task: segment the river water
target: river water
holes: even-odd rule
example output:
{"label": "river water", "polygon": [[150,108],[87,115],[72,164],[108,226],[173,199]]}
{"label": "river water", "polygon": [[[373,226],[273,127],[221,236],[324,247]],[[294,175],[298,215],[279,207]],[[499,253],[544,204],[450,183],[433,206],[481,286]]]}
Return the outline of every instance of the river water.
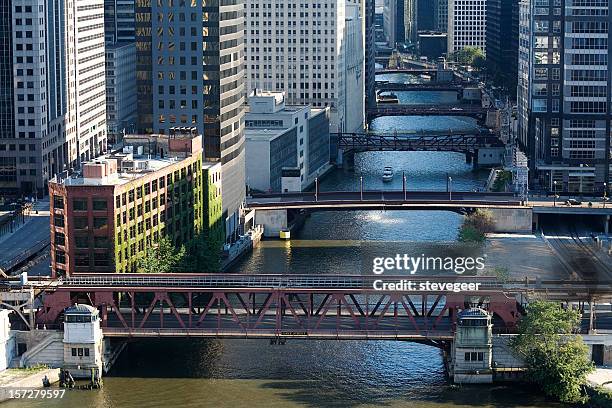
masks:
{"label": "river water", "polygon": [[[426,408],[495,407],[562,407],[542,398],[537,392],[523,387],[489,386],[450,386],[445,375],[441,352],[436,348],[414,343],[383,341],[288,341],[286,345],[270,345],[267,341],[182,339],[178,340],[148,340],[131,343],[119,359],[99,391],[69,391],[62,401],[10,402],[7,406],[56,407],[76,408],[93,407],[278,407],[422,407]],[[291,242],[265,241],[234,268],[238,273],[359,273],[364,251],[402,242],[408,247],[428,243],[443,247],[455,241],[461,218],[455,213],[410,211],[364,212],[324,212],[312,214]],[[335,170],[320,184],[321,191],[358,189],[361,176],[366,189],[402,189],[401,172],[406,173],[408,189],[445,190],[447,175],[452,177],[452,190],[469,190],[483,186],[488,172],[473,172],[461,154],[429,152],[370,152],[356,155],[354,171]],[[472,129],[477,125],[469,118],[385,117],[374,120],[370,125],[372,130],[381,131],[433,129]],[[453,103],[454,93],[398,93],[402,103]],[[383,166],[393,166],[396,176],[392,183],[383,183],[381,177]],[[410,76],[396,75],[385,80],[414,81]]]}

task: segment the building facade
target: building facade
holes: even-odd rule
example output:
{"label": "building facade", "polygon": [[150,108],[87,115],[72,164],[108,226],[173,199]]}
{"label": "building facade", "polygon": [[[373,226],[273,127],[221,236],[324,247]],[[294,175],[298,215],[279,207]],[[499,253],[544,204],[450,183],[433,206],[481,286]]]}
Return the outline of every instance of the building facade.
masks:
{"label": "building facade", "polygon": [[195,127],[204,137],[204,156],[207,161],[218,161],[222,163],[223,202],[227,239],[232,240],[237,233],[241,210],[245,199],[244,131],[243,107],[244,99],[244,5],[242,1],[202,2],[157,2],[144,1],[136,3],[137,90],[138,98],[138,131],[142,133],[153,133],[167,134],[170,128],[177,126]]}
{"label": "building facade", "polygon": [[86,8],[80,2],[13,0],[0,3],[0,37],[2,57],[0,64],[1,97],[0,118],[0,194],[11,195],[45,194],[47,180],[64,169],[78,167],[81,160],[95,157],[106,149],[106,108],[101,102],[105,97],[104,77],[99,75],[104,69],[104,28],[103,5],[101,0],[91,0]]}
{"label": "building facade", "polygon": [[[612,79],[609,67],[610,20],[608,0],[522,0],[520,4],[519,67],[517,96],[518,100],[519,140],[528,153],[532,179],[532,188],[572,192],[582,192],[603,191],[605,182],[609,185],[611,114],[610,108]],[[539,187],[535,186],[533,181],[539,181]]]}
{"label": "building facade", "polygon": [[410,43],[416,43],[417,39],[417,0],[385,0],[383,12],[385,37],[390,47],[394,48],[398,45],[402,45]]}
{"label": "building facade", "polygon": [[[249,96],[249,110],[246,115],[247,143],[247,169],[249,186],[258,190],[280,192],[281,182],[281,171],[283,167],[299,168],[301,189],[308,188],[314,181],[329,165],[329,109],[313,109],[305,105],[290,106],[286,104],[285,95],[280,92],[270,92],[258,90]],[[265,164],[257,158],[261,155],[261,160],[269,159]],[[295,160],[291,159],[292,154]]]}
{"label": "building facade", "polygon": [[[363,105],[364,95],[365,58],[363,29],[364,21],[361,16],[361,3],[342,0],[306,1],[301,2],[289,1],[278,2],[270,0],[247,0],[245,9],[246,29],[246,81],[248,93],[258,89],[285,93],[288,104],[330,108],[332,131],[356,131],[364,128],[365,114]],[[350,112],[358,112],[357,117],[348,118]],[[362,83],[359,88],[351,86],[356,82]]]}
{"label": "building facade", "polygon": [[105,42],[112,44],[116,43],[135,42],[135,6],[136,0],[104,0],[105,34]]}
{"label": "building facade", "polygon": [[376,9],[374,0],[365,0],[365,85],[365,104],[366,108],[376,108],[376,91],[375,87],[376,65],[376,47],[375,43],[376,39]]}
{"label": "building facade", "polygon": [[516,79],[518,75],[518,19],[514,19],[514,14],[517,10],[518,0],[489,0],[487,4],[486,39],[487,63],[491,70],[495,81],[500,84],[504,85],[513,92],[516,87]]}
{"label": "building facade", "polygon": [[134,68],[136,63],[136,48],[134,42],[106,44],[106,89],[108,136],[109,142],[113,143],[119,140],[121,134],[130,133],[134,133],[137,119],[136,72]]}
{"label": "building facade", "polygon": [[204,231],[204,184],[201,136],[177,134],[142,136],[134,138],[134,144],[95,160],[84,164],[82,174],[61,174],[49,183],[51,202],[51,253],[52,277],[69,276],[76,273],[114,272],[119,273],[138,272],[139,261],[150,247],[161,238],[168,237],[176,247],[185,244]]}
{"label": "building facade", "polygon": [[421,31],[431,31],[436,29],[437,9],[437,1],[425,0],[417,0],[416,5],[416,27],[417,33]]}
{"label": "building facade", "polygon": [[436,10],[435,21],[435,30],[441,32],[446,33],[448,29],[448,8],[449,0],[437,0],[435,3]]}
{"label": "building facade", "polygon": [[447,50],[448,54],[458,51],[466,47],[476,47],[482,50],[486,55],[486,30],[487,0],[448,0],[448,22],[447,27],[448,39]]}

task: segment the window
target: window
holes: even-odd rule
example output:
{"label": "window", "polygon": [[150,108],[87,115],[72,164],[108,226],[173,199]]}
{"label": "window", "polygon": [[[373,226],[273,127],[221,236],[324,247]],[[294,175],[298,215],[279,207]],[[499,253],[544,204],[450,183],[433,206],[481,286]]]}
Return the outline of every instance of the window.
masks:
{"label": "window", "polygon": [[54,195],[53,198],[53,204],[54,208],[56,208],[63,209],[64,205],[64,200],[62,196]]}
{"label": "window", "polygon": [[88,221],[87,217],[74,217],[74,221],[75,229],[79,230],[88,228]]}
{"label": "window", "polygon": [[55,253],[55,261],[56,263],[65,264],[65,252],[60,250],[56,250]]}
{"label": "window", "polygon": [[73,356],[77,356],[77,350],[76,348],[72,348],[71,351],[71,355]]}
{"label": "window", "polygon": [[57,227],[64,227],[64,216],[62,215],[54,215],[54,225]]}
{"label": "window", "polygon": [[65,236],[64,234],[59,232],[55,232],[54,235],[55,240],[54,241],[56,245],[65,245]]}
{"label": "window", "polygon": [[76,211],[86,211],[87,209],[87,200],[85,199],[74,199],[73,202],[73,210]]}
{"label": "window", "polygon": [[94,236],[94,247],[97,248],[107,248],[109,247],[108,240],[106,237],[100,237],[96,236],[95,238]]}
{"label": "window", "polygon": [[76,248],[83,249],[88,248],[89,246],[89,241],[87,236],[76,236],[75,239]]}
{"label": "window", "polygon": [[484,352],[466,352],[464,358],[465,361],[484,361]]}
{"label": "window", "polygon": [[95,217],[94,220],[94,228],[103,228],[107,227],[108,222],[107,217]]}
{"label": "window", "polygon": [[84,354],[87,358],[90,354],[90,352],[89,348],[84,348]]}
{"label": "window", "polygon": [[98,211],[106,210],[107,208],[107,201],[105,200],[94,199],[92,204],[93,206],[93,210]]}

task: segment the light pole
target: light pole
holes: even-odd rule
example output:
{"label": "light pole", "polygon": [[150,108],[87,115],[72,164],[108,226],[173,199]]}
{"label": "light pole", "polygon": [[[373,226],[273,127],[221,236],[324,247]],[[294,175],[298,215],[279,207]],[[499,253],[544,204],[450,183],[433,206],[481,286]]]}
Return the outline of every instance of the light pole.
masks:
{"label": "light pole", "polygon": [[603,184],[604,188],[603,197],[603,206],[605,209],[607,198],[607,184],[605,181]]}
{"label": "light pole", "polygon": [[363,176],[360,176],[360,201],[363,201]]}
{"label": "light pole", "polygon": [[406,178],[404,170],[402,173],[403,187],[404,201],[408,200],[407,199],[406,181]]}
{"label": "light pole", "polygon": [[452,177],[449,176],[448,179],[448,185],[449,197],[449,201],[452,201]]}
{"label": "light pole", "polygon": [[553,189],[554,191],[553,190],[554,197],[553,195],[554,202],[554,206],[556,206],[556,200],[557,196],[556,187],[557,181],[555,181],[557,180],[553,181]]}
{"label": "light pole", "polygon": [[315,180],[315,201],[318,201],[318,177],[316,177]]}

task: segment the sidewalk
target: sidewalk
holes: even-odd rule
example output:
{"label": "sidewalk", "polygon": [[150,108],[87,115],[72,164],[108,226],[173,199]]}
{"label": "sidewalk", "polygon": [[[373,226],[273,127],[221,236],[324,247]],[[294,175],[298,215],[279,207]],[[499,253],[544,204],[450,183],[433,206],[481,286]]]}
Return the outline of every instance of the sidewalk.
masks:
{"label": "sidewalk", "polygon": [[10,396],[9,391],[12,389],[18,389],[43,388],[42,380],[46,376],[52,384],[59,381],[59,369],[54,369],[41,367],[40,369],[8,369],[0,372],[0,402],[7,400]]}
{"label": "sidewalk", "polygon": [[612,390],[612,368],[598,367],[595,371],[587,376],[587,380],[594,385],[599,386],[603,386],[604,388]]}
{"label": "sidewalk", "polygon": [[30,212],[26,217],[25,223],[22,224],[11,233],[8,233],[0,237],[0,268],[8,271],[16,265],[39,252],[49,245],[50,239],[50,224],[49,199],[42,201],[37,201],[33,206]]}

